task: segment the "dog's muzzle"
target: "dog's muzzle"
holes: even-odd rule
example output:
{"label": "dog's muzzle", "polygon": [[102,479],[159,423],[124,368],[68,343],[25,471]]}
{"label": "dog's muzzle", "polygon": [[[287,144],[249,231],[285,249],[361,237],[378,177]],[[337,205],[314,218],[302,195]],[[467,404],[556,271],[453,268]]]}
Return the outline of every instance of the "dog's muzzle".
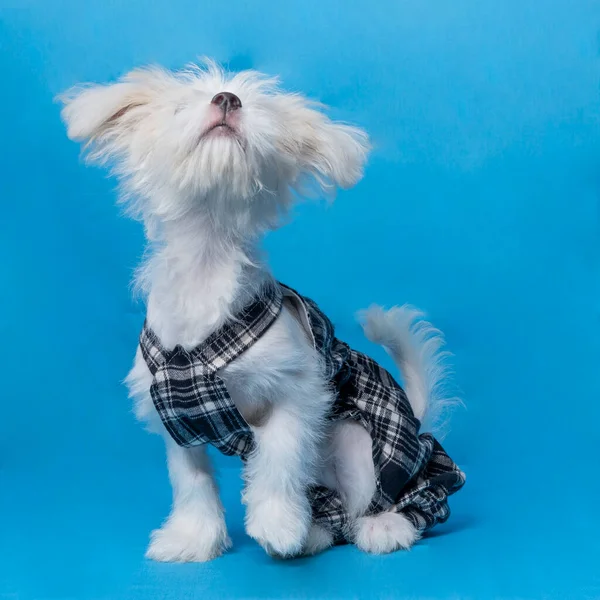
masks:
{"label": "dog's muzzle", "polygon": [[211,104],[215,105],[222,109],[224,113],[231,112],[235,110],[240,109],[242,106],[241,100],[235,94],[228,92],[221,92],[212,97]]}

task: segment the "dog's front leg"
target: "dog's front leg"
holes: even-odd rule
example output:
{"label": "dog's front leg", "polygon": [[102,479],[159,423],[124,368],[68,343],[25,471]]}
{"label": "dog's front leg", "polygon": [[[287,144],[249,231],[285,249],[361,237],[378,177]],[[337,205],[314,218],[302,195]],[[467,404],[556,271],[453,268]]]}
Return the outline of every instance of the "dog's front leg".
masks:
{"label": "dog's front leg", "polygon": [[168,469],[173,492],[173,503],[171,513],[162,527],[152,533],[151,541],[147,553],[147,557],[158,561],[199,562],[208,561],[222,554],[231,544],[227,534],[222,507],[208,457],[203,446],[188,448],[179,447],[165,432]]}
{"label": "dog's front leg", "polygon": [[329,393],[318,383],[307,386],[305,380],[301,386],[289,386],[297,392],[301,389],[301,396],[275,404],[266,423],[254,429],[256,448],[248,461],[245,474],[246,482],[244,501],[247,505],[246,526],[248,534],[259,542],[270,554],[285,557],[301,554],[307,544],[312,545],[308,538],[312,520],[311,509],[307,496],[307,487],[314,482],[325,409],[330,405]]}

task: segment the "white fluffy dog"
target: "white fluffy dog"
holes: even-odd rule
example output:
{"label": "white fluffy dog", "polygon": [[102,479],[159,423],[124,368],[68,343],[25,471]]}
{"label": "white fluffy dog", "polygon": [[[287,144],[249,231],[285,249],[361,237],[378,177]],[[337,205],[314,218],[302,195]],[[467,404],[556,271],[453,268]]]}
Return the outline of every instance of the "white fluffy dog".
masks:
{"label": "white fluffy dog", "polygon": [[[143,221],[149,242],[148,255],[136,278],[147,299],[147,320],[165,347],[193,348],[249,303],[270,275],[258,249],[263,234],[277,226],[293,199],[293,193],[306,194],[305,183],[316,183],[322,193],[352,186],[361,178],[368,149],[368,137],[360,129],[331,121],[314,105],[299,95],[280,92],[276,81],[251,71],[230,75],[210,62],[174,74],[158,68],[136,69],[114,84],[83,86],[65,94],[63,116],[71,139],[87,142],[89,160],[113,164],[123,184],[123,198],[132,214]],[[313,524],[305,489],[314,482],[326,481],[338,489],[354,519],[354,542],[365,551],[379,553],[410,547],[419,536],[416,527],[399,512],[364,517],[375,488],[370,436],[359,424],[344,422],[334,428],[326,427],[326,416],[332,402],[332,392],[324,379],[316,356],[294,312],[285,307],[276,322],[255,345],[223,370],[223,378],[238,410],[251,425],[257,414],[268,414],[267,420],[252,428],[257,448],[245,466],[246,532],[271,553],[286,556],[317,552],[333,544],[327,530]],[[230,546],[223,511],[204,446],[181,447],[167,435],[149,394],[152,376],[139,350],[127,381],[139,418],[165,437],[169,474],[173,490],[173,510],[163,526],[152,534],[147,556],[160,561],[204,561],[217,557]],[[403,370],[407,396],[417,419],[423,419],[439,381],[439,339],[412,327],[415,314],[397,309],[393,319],[381,311],[371,313],[367,320],[375,339],[386,344]]]}

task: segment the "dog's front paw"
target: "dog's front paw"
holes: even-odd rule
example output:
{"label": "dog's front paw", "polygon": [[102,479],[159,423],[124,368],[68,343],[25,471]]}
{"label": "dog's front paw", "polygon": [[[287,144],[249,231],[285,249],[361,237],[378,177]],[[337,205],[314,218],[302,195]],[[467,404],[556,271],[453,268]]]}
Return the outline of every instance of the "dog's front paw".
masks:
{"label": "dog's front paw", "polygon": [[363,551],[376,554],[382,554],[392,552],[401,548],[408,549],[419,539],[419,532],[407,518],[400,513],[385,512],[377,515],[362,517],[356,520],[354,540],[356,545]]}
{"label": "dog's front paw", "polygon": [[248,535],[255,539],[270,555],[285,558],[301,554],[304,548],[308,535],[311,523],[311,511],[307,500],[301,503],[282,498],[269,498],[257,504],[249,504],[246,519],[246,528]]}
{"label": "dog's front paw", "polygon": [[225,524],[221,519],[210,522],[205,519],[200,520],[196,517],[177,516],[168,520],[163,527],[152,532],[149,546],[146,553],[146,557],[155,561],[168,562],[206,562],[219,556],[231,546],[231,542],[227,534]]}

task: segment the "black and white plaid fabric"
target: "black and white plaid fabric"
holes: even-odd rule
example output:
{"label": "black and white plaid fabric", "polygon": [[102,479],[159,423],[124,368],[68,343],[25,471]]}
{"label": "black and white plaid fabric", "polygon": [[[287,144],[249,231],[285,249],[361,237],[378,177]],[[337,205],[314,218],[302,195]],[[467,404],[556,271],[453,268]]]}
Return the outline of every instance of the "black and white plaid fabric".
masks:
{"label": "black and white plaid fabric", "polygon": [[[178,346],[168,352],[153,333],[145,323],[140,340],[141,351],[154,377],[151,395],[163,423],[178,444],[185,446],[209,443],[227,455],[238,455],[245,461],[253,448],[253,433],[235,406],[217,372],[252,345],[278,317],[285,297],[295,306],[321,357],[324,374],[337,392],[329,416],[330,420],[352,419],[361,423],[373,438],[373,457],[378,477],[377,491],[369,509],[369,515],[388,510],[402,512],[420,530],[426,530],[449,517],[448,496],[460,489],[465,481],[464,475],[431,434],[419,434],[419,421],[415,418],[405,393],[390,374],[369,357],[352,349],[335,337],[333,325],[312,300],[301,296],[283,284],[273,283],[242,313],[189,352]],[[307,490],[311,501],[314,521],[330,530],[339,544],[348,540],[349,517],[337,492],[320,486]]]}
{"label": "black and white plaid fabric", "polygon": [[280,287],[273,283],[240,315],[212,334],[199,346],[188,352],[182,346],[177,346],[170,351],[166,351],[153,331],[145,323],[140,339],[140,347],[144,358],[154,378],[151,388],[151,397],[164,425],[177,444],[186,447],[209,443],[227,455],[237,455],[246,458],[252,448],[252,431],[235,406],[218,371],[240,355],[259,339],[275,320],[281,311],[283,294]]}

